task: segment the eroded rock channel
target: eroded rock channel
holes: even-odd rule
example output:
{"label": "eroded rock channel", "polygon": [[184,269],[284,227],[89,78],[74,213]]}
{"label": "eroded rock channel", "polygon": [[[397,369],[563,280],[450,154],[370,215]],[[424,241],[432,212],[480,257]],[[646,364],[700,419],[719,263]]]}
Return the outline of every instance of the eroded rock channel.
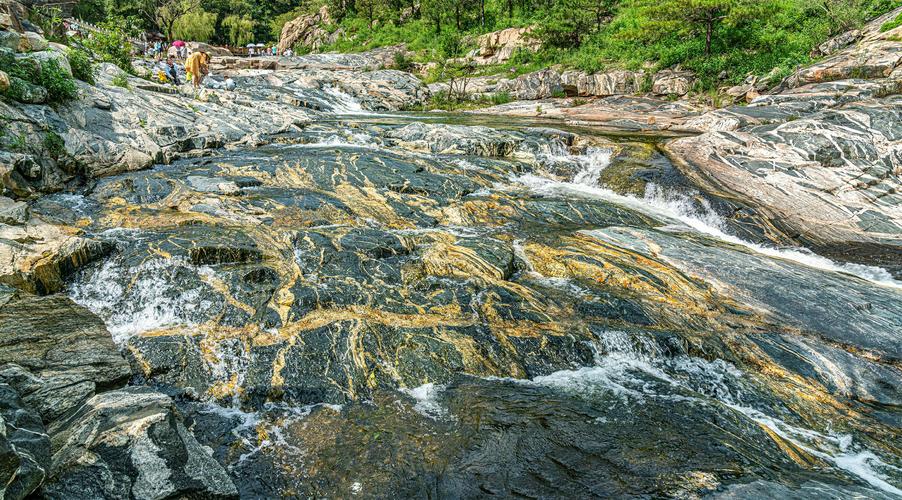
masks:
{"label": "eroded rock channel", "polygon": [[[52,307],[78,308],[92,330],[107,328],[127,362],[97,358],[108,383],[131,377],[128,387],[98,394],[72,413],[62,404],[42,409],[44,419],[67,430],[55,433],[55,471],[41,491],[62,497],[84,488],[109,496],[111,483],[134,497],[200,493],[210,496],[413,497],[782,496],[789,494],[894,498],[902,486],[899,424],[902,303],[899,282],[882,269],[831,262],[802,251],[777,249],[792,241],[751,208],[701,193],[679,174],[654,144],[522,125],[505,129],[370,117],[304,125],[257,149],[234,149],[98,179],[77,194],[48,195],[31,204],[29,213],[56,227],[78,227],[89,246],[66,272],[29,278],[51,292],[54,284],[74,301]],[[74,368],[64,381],[23,354],[7,379],[28,395],[27,376],[93,393]],[[44,307],[17,303],[42,299],[13,294],[3,310],[5,315]],[[78,434],[118,426],[112,444],[86,440]],[[115,450],[130,449],[132,469],[123,469]],[[89,465],[78,458],[85,448],[97,459]],[[162,469],[162,483],[141,474]]]}

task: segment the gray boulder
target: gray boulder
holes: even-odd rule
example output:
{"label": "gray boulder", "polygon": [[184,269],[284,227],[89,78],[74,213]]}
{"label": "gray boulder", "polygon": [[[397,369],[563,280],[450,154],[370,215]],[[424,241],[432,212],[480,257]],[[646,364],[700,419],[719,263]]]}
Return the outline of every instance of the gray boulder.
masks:
{"label": "gray boulder", "polygon": [[25,60],[34,64],[36,70],[40,71],[44,62],[54,60],[61,69],[70,76],[72,74],[70,65],[67,57],[64,53],[54,50],[42,50],[40,51],[34,51],[23,54],[17,54],[16,57],[19,60]]}
{"label": "gray boulder", "polygon": [[0,223],[12,225],[19,225],[24,224],[29,217],[28,205],[23,202],[18,202],[6,197],[0,196]]}
{"label": "gray boulder", "polygon": [[51,427],[54,449],[52,473],[42,488],[43,495],[53,498],[131,498],[152,499],[175,498],[236,498],[237,491],[228,474],[186,428],[171,398],[146,387],[129,387],[93,396],[71,417]]}
{"label": "gray boulder", "polygon": [[561,76],[562,84],[567,94],[573,96],[593,96],[602,97],[616,95],[631,95],[641,92],[645,79],[645,73],[641,71],[612,71],[601,73],[589,74],[577,71],[566,71]]}
{"label": "gray boulder", "polygon": [[11,77],[8,90],[6,92],[8,96],[17,101],[26,104],[43,104],[47,102],[48,98],[47,90],[42,87],[35,85],[17,77]]}
{"label": "gray boulder", "polygon": [[694,81],[694,73],[687,71],[683,71],[663,70],[655,74],[652,83],[652,93],[659,95],[682,96],[688,93],[691,88]]}
{"label": "gray boulder", "polygon": [[562,79],[561,74],[554,70],[548,69],[522,75],[515,79],[499,82],[496,90],[500,92],[509,92],[514,95],[517,99],[530,100],[543,99],[563,94],[565,90]]}
{"label": "gray boulder", "polygon": [[6,31],[0,30],[0,48],[5,48],[14,51],[18,50],[20,43],[21,36],[17,32],[13,31]]}
{"label": "gray boulder", "polygon": [[39,416],[23,405],[17,392],[7,384],[0,384],[0,492],[6,500],[24,498],[37,489],[44,480],[50,465],[50,439]]}
{"label": "gray boulder", "polygon": [[39,412],[45,421],[52,421],[79,406],[101,388],[114,386],[124,383],[130,375],[129,366],[119,353],[107,329],[99,318],[67,297],[59,295],[41,297],[17,292],[0,309],[0,366],[0,382],[13,386],[21,396],[24,402]]}
{"label": "gray boulder", "polygon": [[46,50],[48,47],[48,42],[41,34],[30,31],[26,31],[20,37],[18,49],[19,52],[33,52]]}

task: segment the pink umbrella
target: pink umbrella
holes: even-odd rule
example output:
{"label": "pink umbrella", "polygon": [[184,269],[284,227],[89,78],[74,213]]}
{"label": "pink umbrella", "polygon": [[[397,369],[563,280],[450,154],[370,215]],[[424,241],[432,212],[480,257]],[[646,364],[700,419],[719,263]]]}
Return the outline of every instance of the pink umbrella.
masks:
{"label": "pink umbrella", "polygon": [[172,46],[177,47],[182,47],[186,45],[184,41],[180,40],[177,40],[172,43]]}

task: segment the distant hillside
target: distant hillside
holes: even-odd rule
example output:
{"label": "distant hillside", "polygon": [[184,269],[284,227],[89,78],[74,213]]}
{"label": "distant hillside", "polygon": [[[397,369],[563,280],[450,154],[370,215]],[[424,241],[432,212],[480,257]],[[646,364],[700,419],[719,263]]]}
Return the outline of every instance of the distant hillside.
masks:
{"label": "distant hillside", "polygon": [[513,27],[535,27],[531,35],[542,44],[539,51],[520,50],[511,59],[493,70],[520,73],[555,64],[591,72],[612,69],[659,69],[678,65],[697,74],[699,90],[711,89],[720,85],[740,82],[749,74],[787,75],[800,64],[809,63],[816,55],[811,51],[830,37],[854,28],[902,4],[899,0],[466,0],[423,0],[415,8],[404,2],[381,0],[339,1],[330,6],[333,22],[326,30],[343,32],[334,42],[320,47],[319,51],[355,51],[402,43],[415,52],[417,62],[437,61],[462,56],[475,47],[478,35]]}

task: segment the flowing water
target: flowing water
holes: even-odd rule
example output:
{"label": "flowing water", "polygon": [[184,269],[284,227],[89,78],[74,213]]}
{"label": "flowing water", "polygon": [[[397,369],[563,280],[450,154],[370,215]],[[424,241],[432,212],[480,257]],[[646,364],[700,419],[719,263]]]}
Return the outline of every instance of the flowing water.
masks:
{"label": "flowing water", "polygon": [[[66,223],[77,222],[116,249],[105,259],[76,273],[68,294],[103,318],[123,352],[143,371],[140,381],[176,392],[197,436],[229,470],[244,497],[297,496],[579,497],[596,496],[893,498],[902,496],[899,341],[902,325],[902,283],[883,268],[831,261],[801,248],[782,248],[741,236],[716,207],[721,201],[663,177],[644,182],[644,195],[615,191],[600,179],[621,160],[624,141],[596,138],[586,147],[571,147],[560,136],[526,126],[505,130],[450,127],[452,136],[413,136],[403,122],[349,119],[316,126],[258,150],[228,152],[101,180],[84,196],[60,195],[43,200],[34,210]],[[361,113],[360,103],[338,89],[326,89],[323,99],[339,113]]]}

